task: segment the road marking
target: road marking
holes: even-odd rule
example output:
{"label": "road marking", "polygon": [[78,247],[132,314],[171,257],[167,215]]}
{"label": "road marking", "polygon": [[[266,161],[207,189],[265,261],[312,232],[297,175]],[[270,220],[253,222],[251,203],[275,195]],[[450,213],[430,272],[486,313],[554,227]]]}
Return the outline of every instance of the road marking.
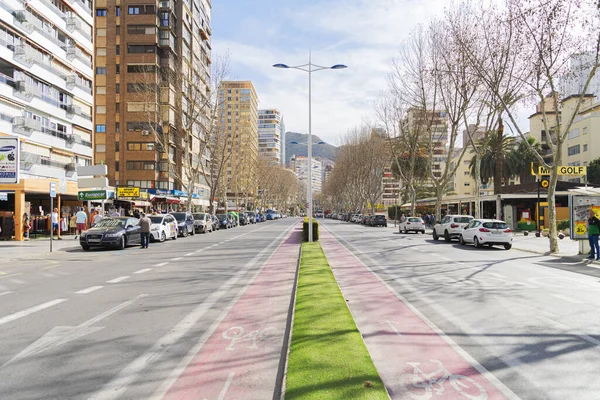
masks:
{"label": "road marking", "polygon": [[235,374],[235,372],[231,372],[228,377],[223,388],[220,393],[217,399],[218,400],[223,400],[225,397],[225,395],[232,381]]}
{"label": "road marking", "polygon": [[386,321],[387,323],[391,328],[398,336],[402,336],[402,335],[395,326],[393,322],[391,321]]}
{"label": "road marking", "polygon": [[139,274],[147,272],[153,270],[150,268],[144,268],[146,269],[142,269],[134,272],[134,274]]}
{"label": "road marking", "polygon": [[146,294],[141,294],[132,299],[120,304],[84,322],[77,326],[56,326],[40,338],[3,365],[4,366],[20,359],[49,350],[103,329],[103,327],[92,327],[90,326],[108,317],[133,303],[140,298],[147,296]]}
{"label": "road marking", "polygon": [[88,294],[95,291],[100,289],[104,287],[102,286],[92,286],[81,290],[74,293],[79,294]]}
{"label": "road marking", "polygon": [[57,265],[53,265],[41,268],[43,270],[44,270],[60,267],[61,265],[59,264],[55,264]]}
{"label": "road marking", "polygon": [[168,264],[168,262],[164,262],[162,263],[161,263],[153,265],[153,267],[161,267]]}
{"label": "road marking", "polygon": [[4,317],[0,318],[0,325],[2,325],[13,321],[34,313],[53,306],[61,303],[67,301],[67,299],[58,299],[43,303],[18,312],[14,313]]}
{"label": "road marking", "polygon": [[[283,232],[249,261],[217,290],[212,293],[201,303],[189,313],[166,334],[157,341],[152,347],[129,364],[114,378],[91,396],[88,400],[110,400],[119,398],[137,378],[140,373],[153,361],[159,360],[163,355],[167,351],[197,324],[214,305],[234,287],[258,261],[266,253],[291,231],[296,223]],[[157,391],[166,392],[186,366],[180,364],[177,369],[172,371],[169,377]],[[200,347],[208,339],[208,335],[202,337]],[[194,356],[188,353],[189,361]],[[156,391],[152,399],[157,397]]]}
{"label": "road marking", "polygon": [[558,294],[550,293],[552,296],[565,301],[569,302],[573,304],[584,304],[587,302],[582,301],[566,296]]}
{"label": "road marking", "polygon": [[182,259],[184,257],[179,257],[171,259],[171,261],[178,261]]}
{"label": "road marking", "polygon": [[118,283],[125,280],[129,278],[131,276],[122,276],[111,280],[107,281],[107,283]]}
{"label": "road marking", "polygon": [[13,292],[11,291],[5,291],[7,292],[0,293],[0,296],[7,295]]}
{"label": "road marking", "polygon": [[14,274],[9,274],[1,276],[0,275],[0,279],[4,279],[5,278],[17,276],[23,274],[21,273],[12,273]]}
{"label": "road marking", "polygon": [[188,256],[193,256],[194,254],[194,252],[189,253],[185,254],[186,258]]}

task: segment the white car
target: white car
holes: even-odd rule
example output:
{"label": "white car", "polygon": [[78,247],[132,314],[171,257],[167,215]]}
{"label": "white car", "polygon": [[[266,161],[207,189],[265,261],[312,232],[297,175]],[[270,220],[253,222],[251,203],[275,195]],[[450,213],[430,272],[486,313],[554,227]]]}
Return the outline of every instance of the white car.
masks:
{"label": "white car", "polygon": [[170,214],[160,214],[156,215],[150,215],[148,216],[152,223],[151,226],[151,230],[150,239],[153,241],[157,241],[164,242],[168,238],[175,240],[177,239],[178,230],[177,226],[177,222],[174,217]]}
{"label": "white car", "polygon": [[413,231],[419,233],[425,234],[425,225],[423,221],[420,217],[407,217],[404,222],[400,222],[399,227],[399,233],[405,232],[406,233]]}
{"label": "white car", "polygon": [[442,236],[446,242],[450,242],[453,239],[459,239],[461,233],[466,225],[474,219],[472,216],[466,215],[445,215],[439,223],[434,226],[433,231],[433,239],[437,240]]}
{"label": "white car", "polygon": [[472,243],[478,248],[484,245],[492,246],[495,245],[502,245],[507,251],[512,247],[513,235],[512,231],[506,222],[500,220],[486,219],[473,219],[463,230],[460,236],[460,244],[465,245],[468,243]]}

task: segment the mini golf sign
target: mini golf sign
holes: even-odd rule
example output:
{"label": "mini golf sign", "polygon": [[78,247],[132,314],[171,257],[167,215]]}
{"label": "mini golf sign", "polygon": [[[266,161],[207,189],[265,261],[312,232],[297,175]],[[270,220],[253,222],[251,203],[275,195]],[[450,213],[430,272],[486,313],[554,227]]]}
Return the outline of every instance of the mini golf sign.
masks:
{"label": "mini golf sign", "polygon": [[78,194],[78,200],[81,201],[102,200],[107,199],[107,191],[105,190],[93,190],[91,191],[79,191]]}

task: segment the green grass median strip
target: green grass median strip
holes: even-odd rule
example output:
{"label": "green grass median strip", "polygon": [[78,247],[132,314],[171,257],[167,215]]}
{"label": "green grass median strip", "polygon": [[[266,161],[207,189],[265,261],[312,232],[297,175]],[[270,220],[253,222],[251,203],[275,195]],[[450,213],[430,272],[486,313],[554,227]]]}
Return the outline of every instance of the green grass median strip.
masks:
{"label": "green grass median strip", "polygon": [[389,399],[386,391],[333,275],[330,267],[318,242],[303,244],[300,265],[293,330],[287,372],[285,399]]}

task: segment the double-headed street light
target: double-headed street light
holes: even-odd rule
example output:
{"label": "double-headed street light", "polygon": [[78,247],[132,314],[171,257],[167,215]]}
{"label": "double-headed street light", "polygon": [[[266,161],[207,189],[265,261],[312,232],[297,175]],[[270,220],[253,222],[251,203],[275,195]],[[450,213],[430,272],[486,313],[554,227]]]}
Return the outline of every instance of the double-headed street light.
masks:
{"label": "double-headed street light", "polygon": [[348,68],[347,66],[342,64],[336,64],[330,67],[322,66],[311,63],[311,55],[309,52],[309,62],[305,64],[296,66],[289,66],[285,64],[275,64],[272,66],[276,68],[295,69],[309,73],[309,81],[308,102],[309,110],[308,114],[309,120],[308,131],[309,135],[308,144],[308,170],[307,195],[309,224],[308,229],[308,241],[313,242],[313,225],[312,220],[313,216],[312,193],[312,150],[311,111],[311,78],[312,72],[323,70],[335,70]]}

